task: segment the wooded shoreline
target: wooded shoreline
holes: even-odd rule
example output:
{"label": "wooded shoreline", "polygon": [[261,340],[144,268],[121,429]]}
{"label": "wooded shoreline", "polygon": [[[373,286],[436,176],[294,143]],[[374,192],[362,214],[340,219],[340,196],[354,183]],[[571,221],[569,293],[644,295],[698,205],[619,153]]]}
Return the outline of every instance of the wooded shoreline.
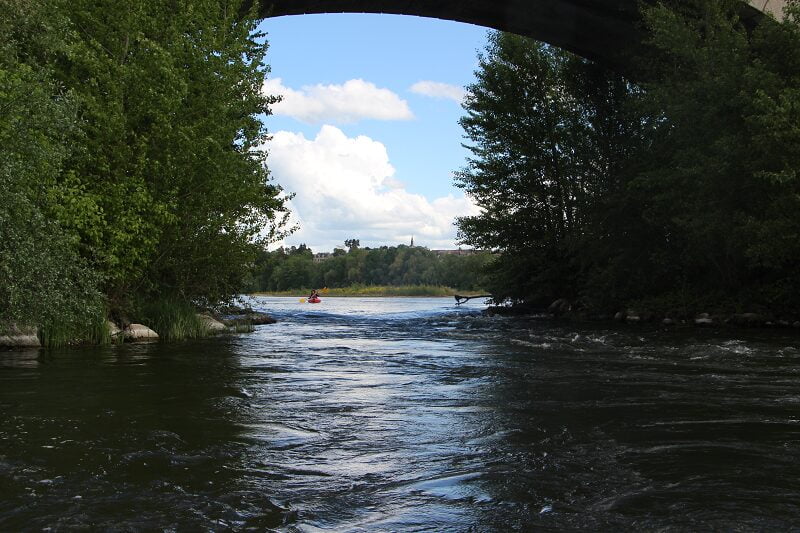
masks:
{"label": "wooded shoreline", "polygon": [[[396,286],[374,286],[352,285],[347,287],[326,288],[321,296],[326,297],[452,297],[458,294],[474,293],[470,290],[456,289],[444,286],[420,285]],[[310,289],[305,293],[299,290],[271,291],[259,291],[248,294],[252,296],[301,297],[308,296]]]}

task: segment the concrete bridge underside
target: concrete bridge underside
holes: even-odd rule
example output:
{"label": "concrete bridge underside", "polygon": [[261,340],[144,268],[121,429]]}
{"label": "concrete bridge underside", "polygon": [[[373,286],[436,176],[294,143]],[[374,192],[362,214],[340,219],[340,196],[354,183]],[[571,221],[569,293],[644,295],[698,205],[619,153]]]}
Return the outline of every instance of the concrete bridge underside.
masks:
{"label": "concrete bridge underside", "polygon": [[[264,18],[291,15],[330,13],[381,13],[411,15],[464,22],[528,36],[557,46],[615,68],[625,68],[627,54],[640,43],[640,33],[638,29],[637,0],[254,0],[259,1],[260,13]],[[786,0],[751,0],[743,3],[742,18],[754,22],[765,12],[773,13],[778,18],[781,14]]]}

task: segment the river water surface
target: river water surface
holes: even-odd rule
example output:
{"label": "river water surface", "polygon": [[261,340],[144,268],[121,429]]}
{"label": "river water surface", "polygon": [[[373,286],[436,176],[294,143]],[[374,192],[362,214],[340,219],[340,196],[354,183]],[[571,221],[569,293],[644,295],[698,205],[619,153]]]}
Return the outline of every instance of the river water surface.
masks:
{"label": "river water surface", "polygon": [[0,353],[0,530],[5,531],[329,531],[684,530],[784,530],[800,528],[800,345],[790,333],[695,330],[667,332],[640,327],[616,330],[539,320],[484,317],[478,304],[455,308],[451,299],[381,298],[327,298],[319,305],[301,304],[294,298],[256,298],[252,305],[274,314],[280,323],[257,327],[256,332],[191,343],[135,345],[50,352]]}

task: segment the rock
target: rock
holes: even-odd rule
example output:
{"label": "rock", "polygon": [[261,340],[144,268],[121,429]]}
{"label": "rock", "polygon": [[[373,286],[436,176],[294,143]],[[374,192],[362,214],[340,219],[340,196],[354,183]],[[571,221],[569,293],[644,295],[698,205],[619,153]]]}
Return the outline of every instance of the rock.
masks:
{"label": "rock", "polygon": [[641,317],[637,311],[632,309],[628,309],[625,314],[625,320],[629,323],[637,323],[641,321]]}
{"label": "rock", "polygon": [[23,348],[40,347],[41,343],[37,335],[9,335],[5,336],[0,336],[0,347],[9,348]]}
{"label": "rock", "polygon": [[132,342],[149,342],[158,340],[158,334],[151,329],[141,324],[135,324],[135,323],[127,326],[123,332],[125,340]]}
{"label": "rock", "polygon": [[563,298],[560,298],[551,303],[547,310],[547,312],[556,316],[560,316],[570,311],[572,306],[568,300]]}
{"label": "rock", "polygon": [[764,317],[756,313],[741,313],[739,314],[734,314],[731,318],[731,323],[738,325],[747,326],[753,326],[762,325],[764,322]]}
{"label": "rock", "polygon": [[626,316],[626,315],[624,312],[620,311],[614,315],[614,320],[620,322],[625,320]]}
{"label": "rock", "polygon": [[40,347],[41,343],[38,337],[36,328],[24,327],[19,327],[13,324],[7,329],[6,334],[0,336],[0,348],[23,348]]}
{"label": "rock", "polygon": [[792,325],[793,328],[800,328],[800,321],[795,321]]}
{"label": "rock", "polygon": [[247,315],[247,317],[252,325],[274,324],[278,321],[271,316],[265,313],[255,312]]}
{"label": "rock", "polygon": [[790,325],[789,321],[787,320],[778,320],[778,325],[781,327],[789,327]]}
{"label": "rock", "polygon": [[671,318],[665,318],[662,320],[662,324],[668,326],[675,325],[675,320]]}
{"label": "rock", "polygon": [[198,314],[197,317],[210,333],[214,334],[223,332],[227,331],[227,326],[209,315],[205,314]]}
{"label": "rock", "polygon": [[698,326],[711,326],[715,325],[715,320],[711,317],[709,313],[701,313],[696,316],[694,320],[694,324]]}
{"label": "rock", "polygon": [[110,320],[107,320],[107,326],[109,334],[112,339],[117,339],[122,332],[122,331],[117,325],[117,324]]}
{"label": "rock", "polygon": [[251,312],[240,314],[229,314],[218,318],[225,325],[229,327],[236,327],[245,324],[254,325],[272,324],[277,322],[273,317],[265,313],[250,311]]}

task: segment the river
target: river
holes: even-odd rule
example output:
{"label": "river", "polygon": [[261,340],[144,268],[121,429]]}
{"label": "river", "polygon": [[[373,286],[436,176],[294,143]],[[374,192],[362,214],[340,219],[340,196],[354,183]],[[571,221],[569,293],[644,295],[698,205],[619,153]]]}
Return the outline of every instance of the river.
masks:
{"label": "river", "polygon": [[524,530],[783,530],[800,528],[800,345],[796,332],[695,330],[665,331],[641,326],[617,329],[538,320],[482,316],[480,303],[455,307],[451,298],[327,298],[315,306],[291,298],[254,298],[253,306],[272,313],[280,323],[258,327],[254,333],[175,344],[129,345],[44,352],[0,353],[0,531],[491,531]]}

